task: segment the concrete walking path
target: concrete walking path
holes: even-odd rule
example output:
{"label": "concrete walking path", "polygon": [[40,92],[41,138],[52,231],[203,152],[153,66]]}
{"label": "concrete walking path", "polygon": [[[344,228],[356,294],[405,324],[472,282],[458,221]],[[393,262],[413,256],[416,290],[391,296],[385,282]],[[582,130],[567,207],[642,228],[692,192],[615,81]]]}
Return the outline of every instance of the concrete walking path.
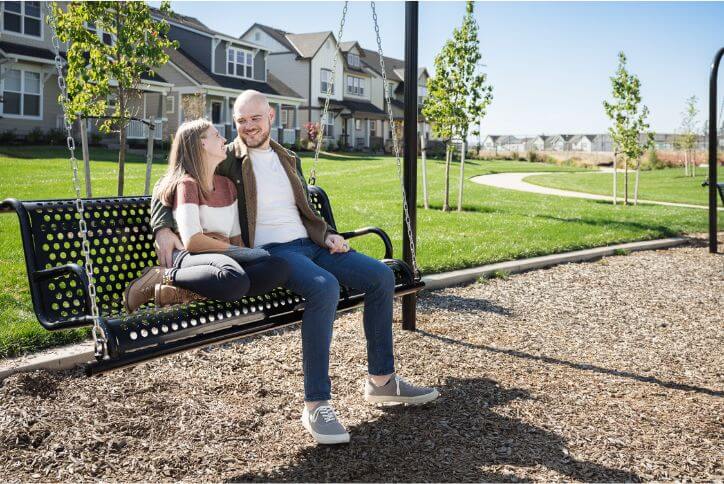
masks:
{"label": "concrete walking path", "polygon": [[[504,173],[474,176],[471,180],[475,183],[500,188],[549,195],[607,201],[613,201],[611,196],[572,191],[540,186],[525,182],[526,177],[538,175],[548,175],[555,172],[525,172],[523,173]],[[691,204],[659,201],[643,200],[639,199],[638,204],[646,204],[676,207],[701,209],[708,210],[708,206]],[[595,173],[610,174],[611,170],[603,170]],[[718,210],[724,210],[721,206]]]}

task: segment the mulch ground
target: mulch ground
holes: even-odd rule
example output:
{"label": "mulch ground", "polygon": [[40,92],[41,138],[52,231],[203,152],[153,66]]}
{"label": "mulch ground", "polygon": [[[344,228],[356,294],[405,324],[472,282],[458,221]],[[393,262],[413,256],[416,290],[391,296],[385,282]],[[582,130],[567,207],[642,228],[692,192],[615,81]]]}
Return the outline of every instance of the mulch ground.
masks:
{"label": "mulch ground", "polygon": [[360,312],[343,315],[336,322],[332,359],[332,377],[336,408],[353,436],[350,445],[332,447],[316,446],[298,423],[303,402],[299,330],[288,330],[238,343],[199,350],[89,380],[79,371],[60,373],[37,372],[11,376],[0,386],[0,481],[176,480],[291,481],[556,481],[721,480],[723,475],[724,365],[724,256],[711,256],[699,242],[689,247],[608,258],[595,263],[573,264],[431,293],[421,297],[417,332],[404,332],[395,327],[399,373],[413,382],[437,386],[442,394],[436,403],[421,407],[374,407],[363,402],[361,391],[366,362]]}

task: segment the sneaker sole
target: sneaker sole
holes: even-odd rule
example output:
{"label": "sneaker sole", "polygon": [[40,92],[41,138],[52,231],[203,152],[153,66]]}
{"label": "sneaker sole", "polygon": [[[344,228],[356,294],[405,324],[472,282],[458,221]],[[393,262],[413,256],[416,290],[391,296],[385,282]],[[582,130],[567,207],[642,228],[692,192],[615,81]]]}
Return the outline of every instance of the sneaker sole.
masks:
{"label": "sneaker sole", "polygon": [[378,396],[365,394],[365,400],[370,403],[391,404],[420,405],[436,400],[439,396],[439,393],[435,388],[432,392],[425,394],[412,397],[390,396],[391,395]]}
{"label": "sneaker sole", "polygon": [[337,435],[331,435],[319,434],[313,431],[308,423],[304,419],[300,419],[303,426],[313,437],[317,443],[321,444],[330,445],[348,443],[350,442],[350,437],[349,433]]}

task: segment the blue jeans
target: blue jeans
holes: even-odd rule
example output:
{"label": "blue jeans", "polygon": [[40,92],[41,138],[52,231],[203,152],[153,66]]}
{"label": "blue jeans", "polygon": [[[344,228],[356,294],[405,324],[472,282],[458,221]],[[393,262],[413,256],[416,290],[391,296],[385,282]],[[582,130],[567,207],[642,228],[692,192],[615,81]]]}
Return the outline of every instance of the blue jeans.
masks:
{"label": "blue jeans", "polygon": [[286,287],[306,298],[302,327],[302,341],[305,401],[329,400],[331,396],[331,383],[329,377],[329,358],[333,327],[340,291],[339,284],[363,291],[365,295],[363,323],[367,346],[368,370],[371,375],[386,375],[394,372],[394,361],[392,327],[392,313],[395,279],[392,270],[382,262],[351,250],[346,253],[330,254],[328,249],[320,247],[306,237],[289,242],[268,244],[261,246],[274,256],[287,260],[290,271]]}

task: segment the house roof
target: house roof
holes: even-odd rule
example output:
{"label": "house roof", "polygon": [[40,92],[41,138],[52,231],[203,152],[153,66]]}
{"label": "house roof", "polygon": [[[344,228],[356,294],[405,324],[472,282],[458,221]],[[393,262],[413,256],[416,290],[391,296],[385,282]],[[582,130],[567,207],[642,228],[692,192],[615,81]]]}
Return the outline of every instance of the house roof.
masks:
{"label": "house roof", "polygon": [[158,17],[175,23],[183,27],[190,28],[214,37],[221,37],[229,41],[237,42],[258,48],[261,48],[261,46],[248,41],[235,38],[222,32],[211,29],[195,17],[188,16],[173,12],[169,15],[164,14],[158,9],[153,7],[149,7],[152,13]]}
{"label": "house roof", "polygon": [[255,27],[259,27],[259,28],[285,47],[290,50],[296,52],[295,47],[290,43],[286,37],[288,33],[280,29],[258,23],[254,23],[246,32],[239,37],[242,38],[251,30]]}
{"label": "house roof", "polygon": [[[386,113],[370,102],[349,100],[345,99],[346,100],[330,100],[330,109],[337,110],[348,110],[354,114],[363,114],[376,119],[385,119]],[[324,102],[324,98],[320,97],[320,102]]]}
{"label": "house roof", "polygon": [[[56,57],[53,52],[47,49],[28,46],[23,44],[18,44],[0,41],[0,49],[7,54],[24,55],[22,56],[34,57],[48,60],[52,60]],[[63,56],[66,53],[62,53]]]}
{"label": "house roof", "polygon": [[332,31],[325,31],[323,32],[319,32],[300,34],[293,34],[287,33],[286,37],[292,45],[299,56],[306,58],[314,57],[329,36],[334,37]]}
{"label": "house roof", "polygon": [[266,94],[300,98],[301,96],[273,75],[267,72],[267,82],[215,74],[210,72],[202,65],[179,48],[178,50],[166,49],[171,61],[195,81],[202,85],[223,87],[238,90],[242,90],[253,89]]}
{"label": "house roof", "polygon": [[[402,82],[403,79],[396,74],[395,69],[402,69],[404,72],[404,61],[386,56],[384,56],[385,71],[388,79],[393,81]],[[369,49],[362,49],[365,55],[362,62],[378,74],[382,74],[380,67],[380,59],[377,52]]]}

